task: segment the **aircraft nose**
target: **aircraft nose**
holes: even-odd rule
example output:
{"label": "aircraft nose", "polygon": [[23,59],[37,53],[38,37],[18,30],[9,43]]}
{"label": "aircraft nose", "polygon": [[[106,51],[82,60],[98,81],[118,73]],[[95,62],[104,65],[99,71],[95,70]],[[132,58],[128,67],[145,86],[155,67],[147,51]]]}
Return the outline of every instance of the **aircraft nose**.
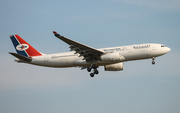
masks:
{"label": "aircraft nose", "polygon": [[168,47],[166,49],[166,53],[168,53],[171,49]]}
{"label": "aircraft nose", "polygon": [[168,46],[167,49],[168,52],[171,50]]}

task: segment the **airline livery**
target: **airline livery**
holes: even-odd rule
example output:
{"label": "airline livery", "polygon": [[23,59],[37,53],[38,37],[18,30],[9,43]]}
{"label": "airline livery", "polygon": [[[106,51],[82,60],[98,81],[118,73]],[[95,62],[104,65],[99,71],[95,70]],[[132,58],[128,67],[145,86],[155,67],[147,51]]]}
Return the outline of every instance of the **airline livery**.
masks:
{"label": "airline livery", "polygon": [[74,67],[83,67],[80,69],[87,69],[88,72],[91,72],[89,76],[94,77],[94,75],[99,73],[100,72],[96,69],[100,66],[104,66],[105,71],[119,71],[123,70],[124,66],[123,67],[123,62],[135,60],[147,59],[152,58],[152,64],[155,64],[155,57],[157,57],[165,54],[169,52],[171,49],[161,44],[150,43],[144,44],[138,44],[126,46],[112,47],[108,48],[96,49],[91,47],[72,40],[61,35],[54,31],[53,32],[55,36],[69,45],[70,51],[75,51],[73,52],[69,52],[53,54],[44,54],[38,51],[18,35],[10,35],[10,37],[17,53],[8,52],[12,55],[18,59],[14,60],[19,63],[26,63],[40,66],[53,67],[59,68]]}

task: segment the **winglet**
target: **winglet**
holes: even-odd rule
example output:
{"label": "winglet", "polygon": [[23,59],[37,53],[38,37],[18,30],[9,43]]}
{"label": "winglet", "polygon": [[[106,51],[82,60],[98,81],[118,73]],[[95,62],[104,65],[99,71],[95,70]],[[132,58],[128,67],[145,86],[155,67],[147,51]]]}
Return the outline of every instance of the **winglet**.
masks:
{"label": "winglet", "polygon": [[55,31],[53,31],[54,35],[56,36],[60,36],[60,34],[59,34]]}

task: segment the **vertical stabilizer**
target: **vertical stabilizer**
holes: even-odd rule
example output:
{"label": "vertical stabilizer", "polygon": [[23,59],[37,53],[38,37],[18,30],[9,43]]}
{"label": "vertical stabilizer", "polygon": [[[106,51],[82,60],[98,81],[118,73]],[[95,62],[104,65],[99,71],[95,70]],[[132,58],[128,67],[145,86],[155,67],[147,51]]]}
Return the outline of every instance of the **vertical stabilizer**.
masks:
{"label": "vertical stabilizer", "polygon": [[28,43],[18,35],[10,35],[10,37],[15,48],[15,49],[17,52],[19,54],[26,57],[40,56],[43,55],[39,52]]}

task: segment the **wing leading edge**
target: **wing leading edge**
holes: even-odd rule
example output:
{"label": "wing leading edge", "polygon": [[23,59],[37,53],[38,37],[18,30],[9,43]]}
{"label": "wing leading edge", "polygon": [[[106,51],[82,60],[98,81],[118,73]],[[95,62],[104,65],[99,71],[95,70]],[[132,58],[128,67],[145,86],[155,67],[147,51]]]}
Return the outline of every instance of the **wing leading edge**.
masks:
{"label": "wing leading edge", "polygon": [[80,54],[79,57],[83,56],[85,58],[82,60],[86,60],[87,62],[97,60],[99,59],[99,55],[100,57],[104,52],[88,46],[72,40],[60,35],[61,34],[56,33],[58,32],[53,31],[53,32],[55,36],[63,41],[69,45],[71,45],[68,47],[72,50],[69,51],[75,51],[75,54],[78,54],[76,53]]}

